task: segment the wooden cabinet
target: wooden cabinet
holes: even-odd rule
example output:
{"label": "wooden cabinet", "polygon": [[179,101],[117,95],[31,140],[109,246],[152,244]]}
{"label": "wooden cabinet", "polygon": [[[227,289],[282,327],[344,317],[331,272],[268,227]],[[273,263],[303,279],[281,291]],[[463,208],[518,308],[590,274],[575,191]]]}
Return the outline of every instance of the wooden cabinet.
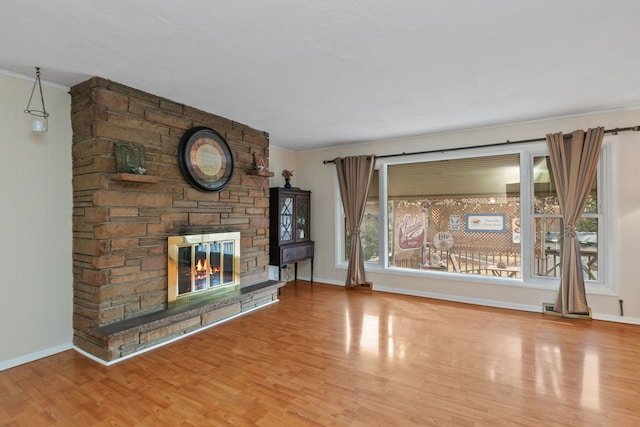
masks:
{"label": "wooden cabinet", "polygon": [[293,263],[295,267],[294,277],[297,281],[297,261],[310,260],[311,264],[311,282],[313,282],[314,243],[311,239],[310,232],[310,191],[292,188],[271,187],[270,195],[270,264],[279,266],[279,280],[282,268]]}

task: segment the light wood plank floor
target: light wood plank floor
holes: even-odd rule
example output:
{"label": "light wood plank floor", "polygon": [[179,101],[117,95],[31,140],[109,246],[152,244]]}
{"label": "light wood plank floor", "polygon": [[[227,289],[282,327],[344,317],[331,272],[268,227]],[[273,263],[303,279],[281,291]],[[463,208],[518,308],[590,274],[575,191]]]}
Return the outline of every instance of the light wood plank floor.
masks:
{"label": "light wood plank floor", "polygon": [[640,426],[640,327],[606,322],[569,319],[368,291],[348,291],[341,287],[299,281],[283,288],[280,302],[110,367],[104,367],[71,350],[0,373],[0,426],[305,426],[310,425],[369,426]]}

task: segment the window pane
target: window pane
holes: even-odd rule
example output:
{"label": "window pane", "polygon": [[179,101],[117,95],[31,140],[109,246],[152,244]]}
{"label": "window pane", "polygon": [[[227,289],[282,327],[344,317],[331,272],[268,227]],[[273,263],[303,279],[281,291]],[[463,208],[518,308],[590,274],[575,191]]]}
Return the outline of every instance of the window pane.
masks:
{"label": "window pane", "polygon": [[393,267],[509,277],[520,277],[520,171],[518,154],[505,155],[394,165],[388,167],[389,225],[389,265]]}
{"label": "window pane", "polygon": [[[562,218],[536,218],[534,223],[535,228],[534,259],[534,274],[540,276],[559,277],[561,268],[560,255],[562,236]],[[582,218],[575,228],[580,247],[584,278],[588,280],[598,280],[598,218]]]}
{"label": "window pane", "polygon": [[[361,239],[365,263],[378,263],[379,259],[379,213],[378,184],[378,171],[374,170],[366,205],[365,208],[365,213],[361,227]],[[347,261],[350,253],[350,234],[347,227],[346,218],[344,218],[344,227],[345,243],[344,260]]]}
{"label": "window pane", "polygon": [[[534,165],[533,169],[534,175],[534,212],[537,214],[560,214],[560,212],[554,180],[551,171],[550,156],[540,156],[534,158]],[[597,175],[594,181],[588,201],[584,213],[598,213],[597,198]]]}
{"label": "window pane", "polygon": [[[379,260],[379,214],[378,201],[368,200],[365,209],[365,213],[361,227],[361,241],[363,250],[363,254],[365,262],[377,263]],[[345,239],[345,261],[348,260],[350,249],[350,236],[345,217],[344,221]]]}
{"label": "window pane", "polygon": [[536,218],[534,222],[535,235],[534,252],[534,274],[539,276],[560,277],[560,258],[559,258],[561,231],[561,218]]}
{"label": "window pane", "polygon": [[378,210],[378,206],[376,201],[375,206],[371,206],[369,202],[367,205],[367,210],[371,209],[375,210],[375,214],[369,214],[365,213],[362,226],[361,236],[363,249],[363,253],[365,262],[378,262],[379,258],[379,233]]}

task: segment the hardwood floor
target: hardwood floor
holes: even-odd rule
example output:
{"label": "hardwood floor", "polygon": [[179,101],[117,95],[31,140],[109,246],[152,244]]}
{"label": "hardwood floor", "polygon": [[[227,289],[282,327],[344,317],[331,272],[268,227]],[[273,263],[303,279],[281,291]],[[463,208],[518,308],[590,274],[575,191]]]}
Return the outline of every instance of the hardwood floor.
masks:
{"label": "hardwood floor", "polygon": [[341,287],[299,281],[282,288],[281,302],[107,368],[70,351],[0,372],[0,426],[299,426],[316,425],[359,426],[640,426],[640,327],[599,321],[576,320],[368,291],[348,291]]}

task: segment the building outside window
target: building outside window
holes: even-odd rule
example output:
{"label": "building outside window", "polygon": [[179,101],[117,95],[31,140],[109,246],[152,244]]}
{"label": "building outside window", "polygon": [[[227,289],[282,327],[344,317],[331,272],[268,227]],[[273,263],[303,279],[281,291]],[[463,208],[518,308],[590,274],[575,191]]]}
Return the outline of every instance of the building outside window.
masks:
{"label": "building outside window", "polygon": [[[559,277],[561,268],[559,254],[563,227],[557,195],[544,145],[537,144],[500,154],[478,154],[474,156],[426,159],[409,162],[405,159],[386,163],[381,162],[372,182],[361,233],[365,262],[369,267],[429,273],[436,272],[460,275],[486,276],[527,282]],[[576,227],[581,250],[585,280],[602,284],[602,259],[604,212],[598,195],[602,175],[602,161],[582,219]],[[343,226],[345,262],[349,252],[348,230]]]}

